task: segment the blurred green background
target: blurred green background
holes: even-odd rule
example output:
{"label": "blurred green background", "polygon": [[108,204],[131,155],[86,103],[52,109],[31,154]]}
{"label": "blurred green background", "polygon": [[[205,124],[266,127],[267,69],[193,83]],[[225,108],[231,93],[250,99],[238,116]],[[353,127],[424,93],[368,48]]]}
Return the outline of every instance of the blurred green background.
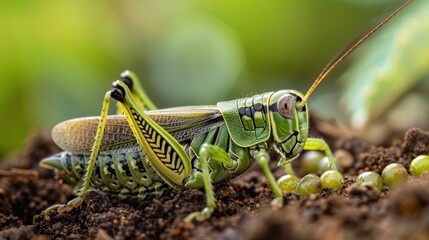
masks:
{"label": "blurred green background", "polygon": [[[324,0],[290,1],[279,0],[261,1],[256,0],[246,1],[209,0],[155,1],[29,1],[2,1],[0,9],[1,38],[0,43],[0,100],[1,120],[0,157],[18,150],[23,146],[26,136],[38,129],[50,129],[57,123],[70,118],[98,115],[104,94],[123,70],[130,69],[137,73],[150,96],[160,108],[184,105],[214,104],[219,101],[238,98],[268,91],[291,88],[305,92],[322,69],[348,42],[367,30],[373,20],[382,19],[405,1]],[[310,105],[325,94],[339,91],[338,78],[353,61],[348,60],[330,75],[310,99]],[[328,105],[322,106],[315,104],[318,108],[335,113],[337,107]]]}

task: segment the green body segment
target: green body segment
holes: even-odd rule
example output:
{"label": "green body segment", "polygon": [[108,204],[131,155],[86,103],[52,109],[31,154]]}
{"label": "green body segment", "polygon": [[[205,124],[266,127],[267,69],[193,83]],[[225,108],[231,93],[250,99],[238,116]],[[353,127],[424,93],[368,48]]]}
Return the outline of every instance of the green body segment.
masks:
{"label": "green body segment", "polygon": [[238,146],[247,147],[252,146],[262,142],[266,142],[270,138],[271,126],[268,116],[268,101],[272,92],[262,94],[253,96],[253,97],[217,103],[217,106],[221,112],[233,140]]}
{"label": "green body segment", "polygon": [[[168,187],[165,183],[144,159],[145,157],[141,151],[134,152],[107,154],[100,154],[97,158],[94,173],[91,179],[91,186],[109,194],[115,195],[122,199],[130,197],[134,197],[140,200],[146,199],[149,196],[161,196]],[[85,172],[84,168],[89,159],[89,155],[78,154],[74,155],[69,152],[62,152],[50,158],[53,161],[57,161],[57,170],[59,175],[64,177],[66,182],[75,187],[76,192],[80,187],[80,181]]]}

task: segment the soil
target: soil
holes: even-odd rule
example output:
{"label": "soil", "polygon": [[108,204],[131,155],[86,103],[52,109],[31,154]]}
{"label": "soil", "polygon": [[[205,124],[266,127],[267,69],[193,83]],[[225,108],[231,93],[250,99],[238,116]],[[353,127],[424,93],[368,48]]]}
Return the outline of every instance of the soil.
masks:
{"label": "soil", "polygon": [[[344,169],[345,185],[341,192],[323,188],[323,193],[302,198],[298,194],[291,193],[284,195],[285,205],[279,209],[273,209],[270,204],[273,199],[273,195],[260,168],[256,165],[245,174],[229,182],[215,185],[217,208],[210,220],[189,225],[181,221],[191,212],[203,209],[205,205],[205,196],[202,190],[188,189],[181,191],[170,191],[161,198],[142,201],[121,201],[95,190],[90,191],[81,207],[63,215],[51,214],[51,221],[46,221],[41,214],[42,210],[56,203],[64,203],[73,198],[70,187],[56,179],[52,171],[40,168],[37,164],[42,158],[60,151],[52,141],[48,132],[38,132],[29,138],[26,148],[22,154],[2,162],[0,169],[0,239],[191,239],[429,239],[429,174],[419,179],[411,177],[405,185],[390,189],[385,186],[381,194],[370,186],[359,186],[354,184],[357,175],[363,171],[375,171],[380,173],[384,167],[393,162],[398,162],[408,167],[411,160],[420,154],[429,154],[429,133],[418,129],[409,129],[403,136],[382,147],[371,146],[357,137],[343,137],[335,139],[331,136],[325,136],[334,150],[345,150],[353,156],[353,162]],[[277,178],[285,173],[272,162],[272,170]],[[300,160],[295,160],[295,169],[300,169]]]}

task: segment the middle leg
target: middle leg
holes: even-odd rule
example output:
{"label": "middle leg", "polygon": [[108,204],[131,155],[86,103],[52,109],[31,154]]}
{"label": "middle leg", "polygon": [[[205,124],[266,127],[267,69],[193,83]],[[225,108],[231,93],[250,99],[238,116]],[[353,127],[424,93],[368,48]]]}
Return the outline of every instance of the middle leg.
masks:
{"label": "middle leg", "polygon": [[199,153],[200,167],[201,167],[203,184],[206,196],[206,207],[201,211],[197,211],[192,213],[186,217],[185,222],[191,223],[195,219],[198,221],[203,221],[209,218],[214,211],[216,205],[215,201],[216,201],[214,194],[212,180],[210,174],[210,170],[216,172],[222,170],[213,169],[209,169],[208,161],[211,159],[224,164],[225,168],[232,168],[235,166],[234,162],[224,150],[214,145],[208,144],[206,143],[201,146]]}

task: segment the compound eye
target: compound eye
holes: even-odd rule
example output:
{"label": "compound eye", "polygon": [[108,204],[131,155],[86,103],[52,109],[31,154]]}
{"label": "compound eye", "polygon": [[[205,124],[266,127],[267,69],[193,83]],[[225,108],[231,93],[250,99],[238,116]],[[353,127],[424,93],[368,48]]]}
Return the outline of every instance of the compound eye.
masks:
{"label": "compound eye", "polygon": [[293,118],[294,114],[294,109],[295,105],[294,103],[296,99],[295,96],[288,94],[287,94],[283,96],[278,100],[277,107],[279,112],[282,116],[290,119]]}

